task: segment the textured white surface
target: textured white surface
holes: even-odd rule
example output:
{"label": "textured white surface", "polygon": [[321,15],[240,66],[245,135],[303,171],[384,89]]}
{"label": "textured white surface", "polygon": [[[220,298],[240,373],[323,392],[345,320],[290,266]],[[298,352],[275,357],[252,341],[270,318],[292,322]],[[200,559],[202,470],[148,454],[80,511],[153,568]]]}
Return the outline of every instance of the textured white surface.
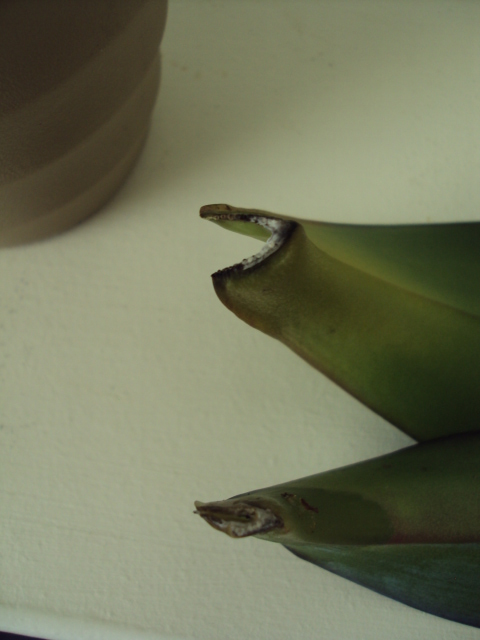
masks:
{"label": "textured white surface", "polygon": [[217,201],[327,220],[366,222],[442,221],[480,217],[480,4],[475,0],[324,0],[300,1],[172,0],[163,48],[163,80],[150,138],[136,170],[118,196],[96,217],[69,233],[38,245],[0,251],[0,628],[64,639],[92,638],[296,639],[479,640],[480,632],[405,607],[301,561],[278,546],[254,540],[234,541],[211,530],[193,512],[193,500],[213,500],[371,457],[406,445],[409,441],[277,343],[244,325],[217,302],[208,275],[257,251],[259,244],[198,219],[198,208]]}

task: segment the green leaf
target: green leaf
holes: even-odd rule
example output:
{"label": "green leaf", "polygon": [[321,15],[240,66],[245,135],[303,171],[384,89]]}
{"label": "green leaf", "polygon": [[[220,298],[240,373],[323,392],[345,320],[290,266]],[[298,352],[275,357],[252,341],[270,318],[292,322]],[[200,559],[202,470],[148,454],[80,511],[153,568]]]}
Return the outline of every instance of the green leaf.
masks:
{"label": "green leaf", "polygon": [[213,527],[236,538],[255,536],[263,540],[280,543],[297,556],[380,593],[432,614],[474,626],[480,625],[480,433],[472,433],[444,438],[412,446],[388,455],[327,472],[236,496],[228,500],[206,504],[196,503],[198,513]]}
{"label": "green leaf", "polygon": [[425,440],[451,434],[477,430],[480,411],[480,299],[480,223],[394,226],[352,226],[300,221],[252,210],[235,209],[226,205],[210,205],[201,209],[202,216],[232,230],[266,240],[264,247],[256,256],[214,274],[213,283],[220,300],[239,317],[254,327],[278,339],[369,407],[417,440]]}

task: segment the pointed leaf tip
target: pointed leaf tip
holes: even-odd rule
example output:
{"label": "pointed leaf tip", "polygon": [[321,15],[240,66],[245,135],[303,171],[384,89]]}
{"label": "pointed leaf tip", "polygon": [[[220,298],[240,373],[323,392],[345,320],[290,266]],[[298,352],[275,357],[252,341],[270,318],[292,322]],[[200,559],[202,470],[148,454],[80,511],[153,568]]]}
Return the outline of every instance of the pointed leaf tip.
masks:
{"label": "pointed leaf tip", "polygon": [[233,500],[226,500],[224,501],[207,503],[195,502],[196,509],[196,513],[202,517],[208,524],[217,530],[225,533],[231,537],[236,538],[242,538],[262,534],[277,529],[281,529],[283,525],[282,519],[270,509],[246,502],[242,502]]}

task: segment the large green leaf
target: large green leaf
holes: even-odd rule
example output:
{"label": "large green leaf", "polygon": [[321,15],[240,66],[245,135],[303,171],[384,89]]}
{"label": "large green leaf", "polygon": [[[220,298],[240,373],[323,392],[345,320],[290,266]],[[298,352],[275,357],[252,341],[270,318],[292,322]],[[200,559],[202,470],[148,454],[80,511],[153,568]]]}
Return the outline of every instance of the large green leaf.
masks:
{"label": "large green leaf", "polygon": [[477,429],[480,412],[480,309],[480,223],[394,226],[349,226],[302,221],[251,210],[235,209],[226,205],[210,205],[201,209],[201,215],[229,229],[267,241],[258,255],[213,274],[214,287],[221,301],[244,321],[281,341],[368,406],[414,438],[423,440]]}

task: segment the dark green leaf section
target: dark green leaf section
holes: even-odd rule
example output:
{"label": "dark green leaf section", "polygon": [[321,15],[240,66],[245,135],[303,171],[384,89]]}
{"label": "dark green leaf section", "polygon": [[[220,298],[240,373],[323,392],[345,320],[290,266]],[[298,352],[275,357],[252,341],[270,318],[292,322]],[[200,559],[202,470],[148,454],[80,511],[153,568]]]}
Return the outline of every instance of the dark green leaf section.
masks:
{"label": "dark green leaf section", "polygon": [[[479,429],[480,398],[480,317],[459,309],[457,305],[480,300],[480,292],[474,290],[480,285],[480,277],[465,276],[471,265],[474,275],[479,270],[472,255],[480,225],[448,225],[398,228],[389,241],[389,228],[372,228],[369,236],[364,227],[350,228],[301,223],[291,225],[288,235],[276,251],[250,268],[231,267],[213,274],[214,287],[221,301],[238,316],[252,326],[278,339],[373,410],[416,439],[423,440]],[[226,212],[215,214],[210,209],[202,214],[224,225],[226,214],[231,229],[252,228],[248,215]],[[379,274],[389,263],[391,277],[380,278]],[[416,290],[404,284],[418,274]],[[449,269],[457,275],[449,281],[445,274]],[[456,240],[448,250],[447,236]],[[443,251],[448,268],[439,259]],[[423,272],[418,265],[419,261],[425,261]],[[329,244],[329,252],[318,247]],[[459,284],[467,279],[463,290]]]}
{"label": "dark green leaf section", "polygon": [[339,225],[304,221],[303,225],[308,236],[315,245],[337,259],[397,286],[480,317],[480,223],[461,223],[385,226]]}
{"label": "dark green leaf section", "polygon": [[426,612],[471,626],[480,627],[480,543],[475,543],[465,544],[419,544],[359,547],[355,546],[325,547],[308,545],[286,546],[288,550],[301,558],[379,593]]}

